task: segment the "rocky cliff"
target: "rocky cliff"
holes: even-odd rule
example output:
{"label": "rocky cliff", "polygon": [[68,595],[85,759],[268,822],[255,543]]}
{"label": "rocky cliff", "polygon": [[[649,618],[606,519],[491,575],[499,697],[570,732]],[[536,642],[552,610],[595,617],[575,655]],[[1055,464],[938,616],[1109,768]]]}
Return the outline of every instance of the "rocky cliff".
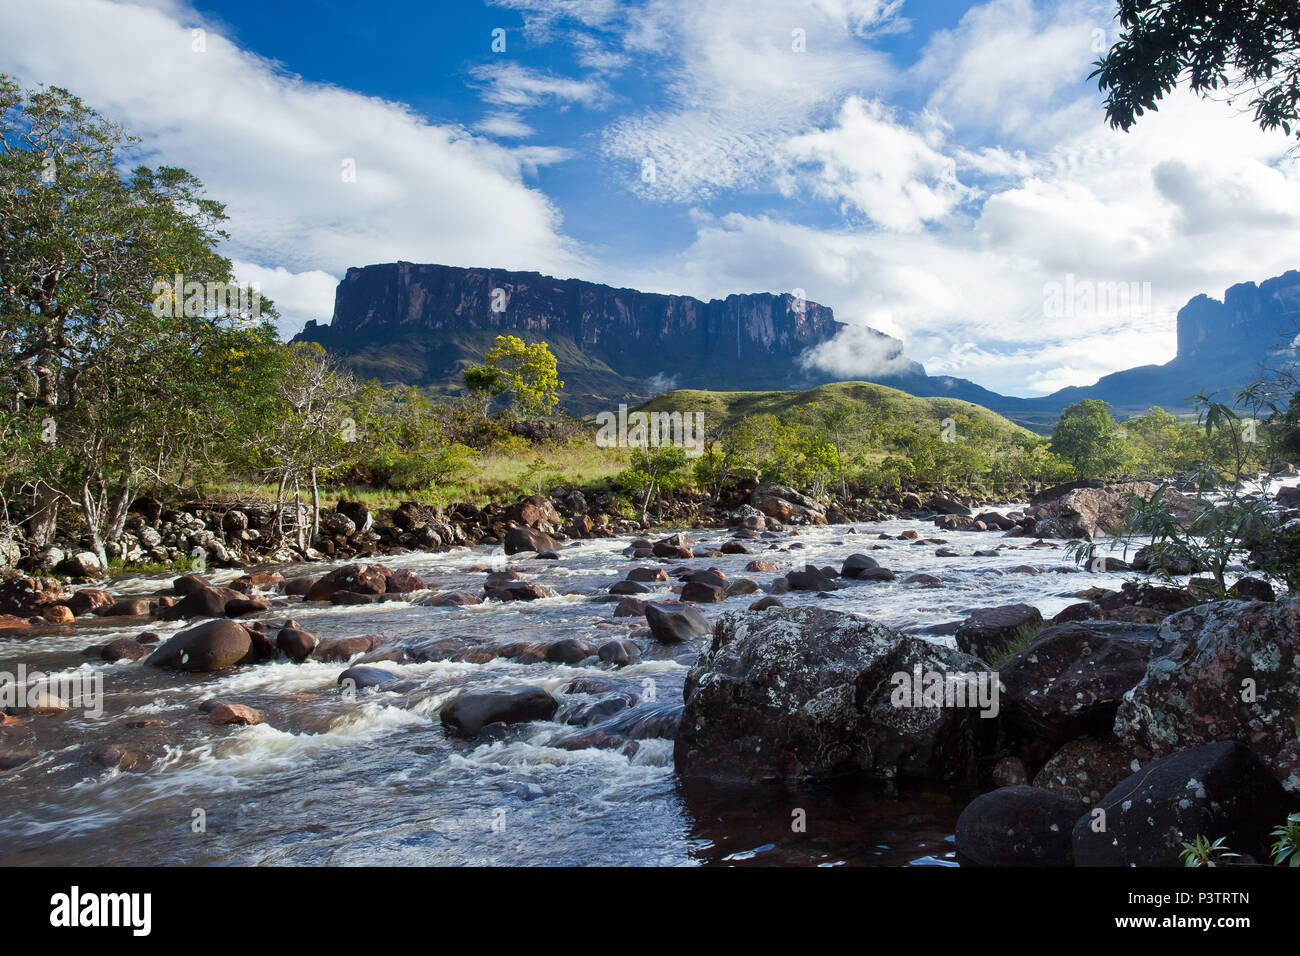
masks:
{"label": "rocky cliff", "polygon": [[319,342],[343,357],[360,375],[435,387],[456,385],[466,364],[479,361],[497,334],[514,334],[531,341],[546,340],[557,355],[569,407],[650,394],[665,387],[784,388],[815,384],[821,379],[802,368],[798,359],[806,350],[832,338],[842,327],[829,308],[784,294],[744,294],[706,302],[687,296],[647,293],[572,279],[557,279],[530,272],[462,268],[401,262],[349,269],[337,290],[333,322],[327,327],[310,322],[298,339]]}

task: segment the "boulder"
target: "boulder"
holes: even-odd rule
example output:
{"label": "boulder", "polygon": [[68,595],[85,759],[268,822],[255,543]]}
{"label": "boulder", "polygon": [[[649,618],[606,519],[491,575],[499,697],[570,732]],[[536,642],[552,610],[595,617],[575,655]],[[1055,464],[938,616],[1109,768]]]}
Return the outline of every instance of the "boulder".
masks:
{"label": "boulder", "polygon": [[641,658],[641,651],[638,645],[629,640],[622,639],[609,641],[601,645],[598,650],[599,659],[603,662],[618,666],[625,666]]}
{"label": "boulder", "polygon": [[1216,740],[1233,739],[1247,742],[1291,795],[1300,796],[1300,767],[1294,745],[1300,737],[1300,605],[1296,598],[1272,603],[1225,600],[1197,606],[1167,617],[1160,626],[1150,662],[1143,677],[1119,707],[1115,727],[1117,735],[1128,744],[1145,747],[1160,756]]}
{"label": "boulder", "polygon": [[1042,739],[1055,747],[1086,734],[1106,734],[1111,730],[1122,696],[1144,678],[1155,637],[1154,628],[1135,625],[1073,622],[1047,627],[1023,649],[1000,666],[999,675],[1003,686],[1002,709],[1005,726],[1024,739]]}
{"label": "boulder", "polygon": [[955,635],[958,648],[991,663],[1022,648],[1041,631],[1045,622],[1037,608],[1025,603],[975,610],[958,628]]}
{"label": "boulder", "polygon": [[[1131,496],[1136,495],[1149,499],[1160,486],[1152,482],[1119,482],[1097,486],[1089,481],[1039,505],[1035,514],[1034,533],[1040,537],[1075,538],[1092,538],[1108,532],[1120,523]],[[1163,500],[1173,515],[1184,524],[1189,522],[1193,504],[1192,500],[1178,492],[1167,488]]]}
{"label": "boulder", "polygon": [[252,662],[256,656],[251,635],[243,625],[226,619],[216,619],[177,633],[161,645],[146,659],[145,663],[153,666],[187,671],[206,672]]}
{"label": "boulder", "polygon": [[337,591],[344,591],[360,594],[386,594],[388,580],[393,573],[391,569],[381,564],[349,564],[338,568],[317,579],[304,594],[304,600],[312,602],[328,602]]}
{"label": "boulder", "polygon": [[208,711],[207,718],[211,723],[218,725],[251,725],[263,723],[264,718],[260,711],[246,705],[218,702]]}
{"label": "boulder", "polygon": [[448,732],[461,737],[474,737],[487,725],[497,723],[509,724],[552,719],[559,705],[555,698],[542,687],[522,685],[481,690],[469,690],[443,705],[440,712],[441,723]]}
{"label": "boulder", "polygon": [[367,653],[373,649],[375,642],[375,638],[368,636],[337,639],[318,642],[311,653],[313,659],[325,662],[345,662],[358,655]]}
{"label": "boulder", "polygon": [[1061,794],[1031,786],[1018,785],[1003,787],[978,797],[963,810],[956,824],[956,848],[962,858],[981,867],[1029,866],[1038,867],[1067,867],[1073,864],[1072,833],[1075,823],[1085,808],[1082,803]]}
{"label": "boulder", "polygon": [[132,661],[139,660],[149,655],[148,649],[136,640],[128,637],[120,637],[105,645],[100,650],[100,656],[103,661],[113,662],[124,659]]}
{"label": "boulder", "polygon": [[1182,844],[1202,835],[1213,841],[1222,837],[1230,850],[1266,860],[1269,831],[1285,819],[1288,801],[1282,788],[1250,749],[1238,742],[1225,740],[1178,752],[1152,762],[1120,782],[1075,823],[1072,841],[1076,866],[1180,866]]}
{"label": "boulder", "polygon": [[1119,782],[1137,771],[1151,758],[1148,752],[1135,750],[1121,743],[1111,733],[1104,736],[1079,738],[1066,743],[1052,755],[1033,778],[1033,786],[1054,791],[1088,805],[1094,804],[1117,786]]}
{"label": "boulder", "polygon": [[855,553],[846,558],[841,567],[840,576],[846,579],[858,579],[864,571],[879,569],[880,565],[876,560],[866,555]]}
{"label": "boulder", "polygon": [[965,689],[969,678],[988,681],[987,668],[979,661],[958,651],[896,632],[877,623],[818,608],[770,608],[762,613],[734,612],[724,615],[685,679],[683,711],[674,752],[676,766],[683,775],[729,780],[824,778],[844,774],[880,779],[970,780],[995,731],[995,721],[982,719],[976,706],[944,706],[942,690],[937,700],[910,693],[916,684],[943,685],[948,678]]}
{"label": "boulder", "polygon": [[[189,593],[171,606],[160,610],[158,616],[162,620],[178,620],[202,617],[218,617],[229,616],[228,606],[235,602],[240,602],[233,607],[236,612],[248,613],[247,602],[251,600],[243,593],[232,589],[207,586]],[[267,607],[266,602],[261,602],[260,610]]]}
{"label": "boulder", "polygon": [[786,524],[826,524],[825,507],[820,503],[788,486],[776,484],[761,484],[750,496],[749,503],[767,518],[772,518]]}
{"label": "boulder", "polygon": [[315,635],[299,626],[295,621],[291,620],[278,632],[276,639],[276,647],[293,661],[299,663],[311,656],[320,643],[320,639]]}
{"label": "boulder", "polygon": [[555,551],[560,547],[559,543],[549,535],[535,528],[515,526],[509,529],[506,533],[504,540],[505,554],[514,554],[524,552],[534,552]]}
{"label": "boulder", "polygon": [[711,625],[701,612],[692,605],[672,602],[646,604],[645,614],[652,635],[662,643],[680,643],[711,632]]}

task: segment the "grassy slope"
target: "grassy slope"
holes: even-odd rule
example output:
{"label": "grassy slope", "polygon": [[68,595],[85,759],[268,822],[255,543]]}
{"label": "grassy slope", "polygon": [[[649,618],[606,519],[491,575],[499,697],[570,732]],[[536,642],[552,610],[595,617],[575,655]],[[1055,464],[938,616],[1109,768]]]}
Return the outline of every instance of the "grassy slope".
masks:
{"label": "grassy slope", "polygon": [[770,413],[785,419],[797,407],[815,402],[823,402],[831,406],[848,405],[883,408],[890,420],[913,422],[938,422],[959,412],[990,422],[998,432],[1029,433],[1023,427],[984,407],[965,401],[947,398],[919,398],[899,390],[866,382],[839,382],[801,391],[724,392],[696,390],[680,390],[664,393],[638,407],[647,411],[703,411],[707,426],[733,422],[747,416]]}

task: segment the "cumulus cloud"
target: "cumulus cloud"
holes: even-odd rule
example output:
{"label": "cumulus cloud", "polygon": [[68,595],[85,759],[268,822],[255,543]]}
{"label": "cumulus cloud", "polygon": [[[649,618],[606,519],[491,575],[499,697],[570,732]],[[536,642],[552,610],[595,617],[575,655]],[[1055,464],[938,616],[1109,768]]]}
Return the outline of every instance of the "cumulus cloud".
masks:
{"label": "cumulus cloud", "polygon": [[454,125],[435,124],[400,104],[301,79],[232,44],[194,11],[175,3],[112,3],[105,0],[46,0],[42,3],[0,5],[0,69],[31,85],[42,82],[68,87],[142,137],[144,161],[184,166],[199,175],[213,196],[227,203],[232,239],[225,252],[251,269],[264,269],[269,292],[289,316],[321,317],[323,275],[340,277],[348,267],[396,259],[534,269],[572,275],[587,270],[583,259],[562,231],[559,211],[545,195],[525,182],[528,166],[557,157],[516,153]]}
{"label": "cumulus cloud", "polygon": [[955,160],[936,149],[919,132],[895,121],[891,111],[879,102],[850,97],[844,102],[834,127],[797,136],[785,148],[796,162],[814,164],[812,187],[816,193],[839,202],[844,210],[860,212],[874,223],[888,230],[918,230],[924,223],[940,220],[974,191],[958,181]]}

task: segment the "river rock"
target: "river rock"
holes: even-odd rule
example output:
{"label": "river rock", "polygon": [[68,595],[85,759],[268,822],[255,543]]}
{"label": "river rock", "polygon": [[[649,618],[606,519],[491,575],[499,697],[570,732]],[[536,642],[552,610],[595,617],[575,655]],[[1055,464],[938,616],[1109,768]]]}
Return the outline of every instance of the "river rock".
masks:
{"label": "river rock", "polygon": [[474,737],[487,725],[495,723],[511,724],[552,719],[559,705],[555,698],[542,687],[522,685],[482,690],[469,690],[443,705],[440,712],[441,723],[448,732],[462,737]]}
{"label": "river rock", "polygon": [[152,666],[189,671],[206,672],[252,662],[256,656],[250,632],[242,625],[226,619],[209,621],[178,633],[162,644],[144,662]]}
{"label": "river rock", "polygon": [[806,608],[772,608],[762,613],[734,612],[724,615],[686,678],[681,726],[675,745],[675,763],[682,774],[730,780],[825,777],[848,773],[886,780],[902,777],[938,780],[969,780],[976,774],[977,760],[995,731],[994,721],[982,719],[974,708],[912,705],[898,694],[900,682],[910,684],[915,667],[925,674],[986,674],[984,663],[964,654],[843,613]]}
{"label": "river rock", "polygon": [[506,554],[514,554],[524,552],[536,552],[555,551],[560,547],[559,543],[549,535],[537,528],[516,526],[509,529],[506,533],[504,540],[504,549]]}
{"label": "river rock", "polygon": [[630,640],[622,639],[607,641],[598,648],[598,655],[601,661],[617,666],[626,666],[639,659],[642,653],[640,647]]}
{"label": "river rock", "polygon": [[956,823],[956,849],[961,856],[980,867],[1028,866],[1043,867],[1067,867],[1073,864],[1072,834],[1075,823],[1085,808],[1083,804],[1067,796],[1030,786],[1006,786],[978,797],[963,810]]}
{"label": "river rock", "polygon": [[1300,796],[1300,756],[1295,745],[1300,735],[1300,601],[1295,598],[1273,603],[1222,600],[1192,608],[1167,617],[1160,627],[1146,674],[1119,707],[1115,728],[1122,741],[1165,754],[1221,739],[1246,740],[1291,795]]}
{"label": "river rock", "polygon": [[375,644],[375,639],[369,635],[360,637],[336,639],[322,641],[315,645],[310,655],[316,660],[324,662],[346,662],[358,655],[367,653],[372,650]]}
{"label": "river rock", "polygon": [[295,621],[291,620],[278,632],[276,639],[276,647],[294,662],[300,663],[310,657],[320,643],[320,639],[315,635],[299,626]]}
{"label": "river rock", "polygon": [[384,668],[375,666],[359,664],[349,668],[342,672],[337,679],[337,684],[346,692],[355,692],[367,689],[377,689],[396,682],[400,679],[396,674]]}
{"label": "river rock", "polygon": [[1139,770],[1150,758],[1149,752],[1136,750],[1120,742],[1112,733],[1104,736],[1079,738],[1067,742],[1049,758],[1033,779],[1034,786],[1054,791],[1089,805],[1094,804],[1118,785],[1120,781]]}
{"label": "river rock", "polygon": [[120,637],[105,645],[100,650],[100,656],[103,661],[113,662],[124,659],[132,661],[139,660],[149,655],[148,649],[136,640],[128,637]]}
{"label": "river rock", "polygon": [[1285,819],[1287,807],[1286,793],[1251,750],[1237,741],[1220,741],[1162,757],[1124,779],[1076,822],[1073,831],[1074,858],[1077,866],[1181,866],[1181,844],[1203,835],[1212,840],[1222,837],[1230,850],[1265,860],[1269,831]]}
{"label": "river rock", "polygon": [[652,635],[662,643],[680,643],[711,632],[712,627],[700,611],[692,605],[666,602],[647,604],[646,609],[646,618]]}
{"label": "river rock", "polygon": [[207,719],[212,723],[218,725],[251,725],[263,723],[264,718],[260,711],[246,705],[218,702],[208,712]]}

